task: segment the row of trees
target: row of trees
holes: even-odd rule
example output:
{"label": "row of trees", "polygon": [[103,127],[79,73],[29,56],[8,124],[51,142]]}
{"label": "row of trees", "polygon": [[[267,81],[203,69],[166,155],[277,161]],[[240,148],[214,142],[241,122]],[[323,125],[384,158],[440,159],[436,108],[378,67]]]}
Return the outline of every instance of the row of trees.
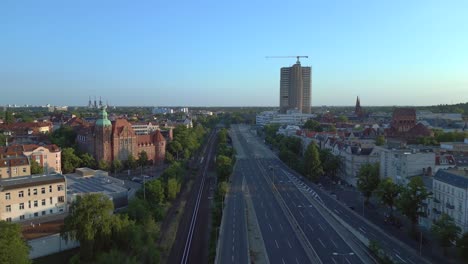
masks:
{"label": "row of trees", "polygon": [[88,167],[94,169],[98,169],[108,171],[120,172],[124,169],[135,169],[139,167],[143,167],[150,164],[147,153],[145,151],[141,151],[138,155],[137,159],[130,153],[126,161],[122,162],[116,159],[111,163],[103,160],[97,161],[94,158],[94,157],[87,153],[76,153],[74,148],[70,147],[62,148],[62,169],[63,173],[69,173],[73,172],[76,168],[81,167]]}
{"label": "row of trees", "polygon": [[197,124],[194,129],[189,129],[184,126],[178,126],[174,129],[173,134],[173,139],[167,146],[166,159],[168,162],[172,162],[190,158],[192,155],[200,146],[206,133],[205,129],[202,124]]}
{"label": "row of trees", "polygon": [[228,133],[226,129],[221,129],[217,135],[217,143],[218,141],[216,161],[217,183],[218,182],[214,197],[214,206],[212,210],[212,226],[210,238],[209,255],[209,262],[212,263],[216,254],[216,250],[217,238],[222,218],[222,213],[224,198],[228,191],[229,187],[228,181],[233,169],[233,164],[235,161],[235,150],[228,144],[229,138]]}
{"label": "row of trees", "polygon": [[418,138],[418,142],[419,144],[428,145],[439,145],[441,141],[442,142],[463,142],[465,138],[468,138],[468,132],[464,131],[445,132],[442,130],[436,130],[438,129],[432,131],[434,131],[434,137],[422,137]]}

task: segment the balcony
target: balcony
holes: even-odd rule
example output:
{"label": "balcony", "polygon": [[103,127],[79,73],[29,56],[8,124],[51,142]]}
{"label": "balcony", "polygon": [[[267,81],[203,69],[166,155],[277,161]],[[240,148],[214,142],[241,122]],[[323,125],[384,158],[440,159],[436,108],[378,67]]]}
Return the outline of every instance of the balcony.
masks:
{"label": "balcony", "polygon": [[448,203],[446,203],[446,207],[449,209],[455,209],[455,206]]}

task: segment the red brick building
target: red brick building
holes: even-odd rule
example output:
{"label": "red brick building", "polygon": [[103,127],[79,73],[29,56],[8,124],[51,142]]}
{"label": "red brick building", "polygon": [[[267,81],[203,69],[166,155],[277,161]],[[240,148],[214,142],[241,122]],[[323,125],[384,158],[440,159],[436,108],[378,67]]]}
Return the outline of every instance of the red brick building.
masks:
{"label": "red brick building", "polygon": [[125,119],[118,119],[112,122],[108,119],[106,109],[102,108],[98,118],[94,125],[85,125],[77,130],[77,142],[80,149],[92,155],[97,161],[104,160],[110,163],[114,160],[118,160],[123,161],[127,160],[130,154],[136,158],[143,150],[148,154],[148,159],[154,163],[160,163],[165,160],[166,140],[159,130],[147,135],[137,135],[133,129],[131,124]]}
{"label": "red brick building", "polygon": [[390,128],[386,129],[385,134],[388,137],[393,138],[412,139],[416,139],[420,137],[429,137],[433,136],[433,132],[422,124],[416,122],[416,110],[413,108],[396,108],[393,113],[392,120],[390,126]]}

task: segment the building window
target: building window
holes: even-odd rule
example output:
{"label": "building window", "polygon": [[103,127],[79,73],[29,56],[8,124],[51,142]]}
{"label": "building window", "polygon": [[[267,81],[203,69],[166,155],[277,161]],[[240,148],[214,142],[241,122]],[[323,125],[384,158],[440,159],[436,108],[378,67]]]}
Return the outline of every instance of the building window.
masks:
{"label": "building window", "polygon": [[37,195],[37,189],[33,189],[33,195]]}
{"label": "building window", "polygon": [[11,217],[10,217],[6,218],[7,223],[8,222],[11,222],[12,221]]}
{"label": "building window", "polygon": [[26,173],[26,168],[24,168],[22,169],[23,173]]}
{"label": "building window", "polygon": [[24,220],[25,219],[25,215],[20,215],[20,220]]}
{"label": "building window", "polygon": [[46,211],[42,211],[42,215],[46,215]]}
{"label": "building window", "polygon": [[38,201],[36,199],[34,202],[34,207],[38,207]]}
{"label": "building window", "polygon": [[50,185],[49,188],[49,192],[52,192],[52,185]]}
{"label": "building window", "polygon": [[24,210],[24,203],[20,203],[19,208],[20,210]]}
{"label": "building window", "polygon": [[51,210],[50,208],[49,213],[52,214],[53,212],[52,208]]}
{"label": "building window", "polygon": [[30,189],[28,189],[28,196],[30,196]]}
{"label": "building window", "polygon": [[42,187],[41,189],[41,193],[44,194],[46,193],[45,188],[46,187]]}
{"label": "building window", "polygon": [[46,200],[44,199],[42,199],[42,206],[45,206],[46,204]]}
{"label": "building window", "polygon": [[16,175],[17,175],[17,168],[14,168],[13,170],[13,174]]}
{"label": "building window", "polygon": [[64,196],[59,196],[58,198],[58,202],[63,203],[64,201]]}
{"label": "building window", "polygon": [[5,193],[5,198],[6,200],[10,200],[11,199],[10,194],[11,193]]}
{"label": "building window", "polygon": [[49,198],[50,201],[51,206],[53,202],[53,198],[51,196],[50,199]]}
{"label": "building window", "polygon": [[39,216],[38,212],[35,212],[34,215],[34,217],[38,217]]}
{"label": "building window", "polygon": [[11,212],[11,205],[7,205],[6,208],[6,212]]}
{"label": "building window", "polygon": [[57,189],[58,191],[62,191],[64,189],[63,185],[57,185]]}
{"label": "building window", "polygon": [[19,197],[24,197],[24,192],[23,191],[19,191],[18,196]]}
{"label": "building window", "polygon": [[31,208],[31,201],[28,201],[28,208]]}

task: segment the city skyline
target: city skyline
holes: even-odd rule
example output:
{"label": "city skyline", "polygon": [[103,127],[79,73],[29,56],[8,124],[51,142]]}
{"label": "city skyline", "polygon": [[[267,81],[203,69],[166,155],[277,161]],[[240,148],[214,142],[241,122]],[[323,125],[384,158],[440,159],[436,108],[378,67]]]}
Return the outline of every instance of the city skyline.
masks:
{"label": "city skyline", "polygon": [[439,2],[425,1],[378,3],[367,1],[357,4],[340,1],[323,3],[315,2],[295,2],[284,6],[281,2],[255,3],[248,2],[222,3],[209,1],[185,4],[142,2],[138,5],[103,1],[98,3],[83,1],[76,3],[48,2],[21,4],[15,1],[0,3],[0,28],[4,33],[0,38],[0,86],[2,90],[0,104],[64,105],[77,106],[86,105],[89,96],[101,95],[113,105],[212,106],[279,106],[279,68],[293,66],[295,59],[265,59],[265,56],[308,55],[309,59],[301,60],[303,66],[312,66],[312,106],[330,105],[341,106],[353,106],[356,96],[360,96],[363,106],[380,105],[431,105],[467,102],[468,78],[464,72],[468,65],[468,37],[464,34],[467,23],[463,16],[468,4],[462,1]]}

